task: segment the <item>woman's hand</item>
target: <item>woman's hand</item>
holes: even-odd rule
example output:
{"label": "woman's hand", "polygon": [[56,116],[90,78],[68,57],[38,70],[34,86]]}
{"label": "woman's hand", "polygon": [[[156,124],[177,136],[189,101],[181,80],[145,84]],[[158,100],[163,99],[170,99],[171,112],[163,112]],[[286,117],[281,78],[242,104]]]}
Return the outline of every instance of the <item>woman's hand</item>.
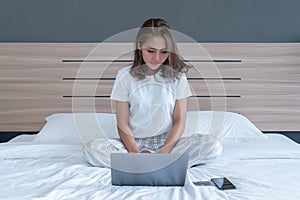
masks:
{"label": "woman's hand", "polygon": [[140,151],[140,153],[151,153],[151,152],[147,150],[144,150]]}
{"label": "woman's hand", "polygon": [[162,148],[156,153],[170,153],[171,151],[171,149],[163,148]]}

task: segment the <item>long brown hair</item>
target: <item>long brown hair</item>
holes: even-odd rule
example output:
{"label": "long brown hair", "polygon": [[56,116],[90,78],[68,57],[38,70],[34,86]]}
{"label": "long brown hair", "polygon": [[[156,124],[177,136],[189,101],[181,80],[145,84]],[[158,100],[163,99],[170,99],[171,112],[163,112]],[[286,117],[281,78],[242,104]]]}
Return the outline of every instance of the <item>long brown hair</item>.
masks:
{"label": "long brown hair", "polygon": [[169,55],[165,62],[160,66],[160,72],[161,76],[167,79],[171,79],[178,78],[180,73],[186,73],[190,67],[190,65],[186,64],[182,58],[178,54],[177,45],[174,38],[170,27],[166,21],[162,19],[158,18],[152,18],[145,21],[142,25],[137,34],[135,44],[134,58],[132,66],[130,72],[133,76],[140,80],[145,79],[147,69],[145,63],[143,59],[141,50],[138,48],[144,43],[151,37],[156,36],[160,36],[164,38],[167,44],[167,48],[169,52]]}

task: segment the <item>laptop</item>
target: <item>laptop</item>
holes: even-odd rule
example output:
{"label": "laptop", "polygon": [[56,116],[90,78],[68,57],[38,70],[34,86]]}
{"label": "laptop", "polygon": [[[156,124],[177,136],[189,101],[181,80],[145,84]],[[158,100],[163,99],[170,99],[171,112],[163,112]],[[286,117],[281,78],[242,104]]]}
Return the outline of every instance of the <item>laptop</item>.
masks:
{"label": "laptop", "polygon": [[189,155],[187,154],[176,154],[170,153],[166,154],[154,153],[111,153],[111,179],[112,185],[123,186],[184,186],[187,171]]}

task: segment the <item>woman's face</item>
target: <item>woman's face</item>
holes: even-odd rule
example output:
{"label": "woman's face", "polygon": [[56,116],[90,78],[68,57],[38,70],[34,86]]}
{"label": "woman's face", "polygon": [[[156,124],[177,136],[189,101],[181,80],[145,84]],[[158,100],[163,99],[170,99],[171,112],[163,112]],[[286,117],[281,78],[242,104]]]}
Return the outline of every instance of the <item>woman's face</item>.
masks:
{"label": "woman's face", "polygon": [[161,64],[165,62],[169,55],[169,51],[168,53],[166,42],[164,38],[160,36],[154,36],[149,38],[148,38],[146,42],[142,44],[141,49],[143,59],[146,64],[149,68],[150,70],[154,71],[158,69]]}

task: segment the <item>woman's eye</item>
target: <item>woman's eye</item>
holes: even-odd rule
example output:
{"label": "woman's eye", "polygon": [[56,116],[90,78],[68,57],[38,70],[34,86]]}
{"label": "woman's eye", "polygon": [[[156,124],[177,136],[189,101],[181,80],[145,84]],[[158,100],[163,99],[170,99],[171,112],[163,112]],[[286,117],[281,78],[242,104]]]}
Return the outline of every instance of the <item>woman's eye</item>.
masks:
{"label": "woman's eye", "polygon": [[169,53],[167,52],[169,51],[163,51],[160,53],[165,54]]}
{"label": "woman's eye", "polygon": [[149,53],[154,53],[154,51],[152,50],[148,50]]}

